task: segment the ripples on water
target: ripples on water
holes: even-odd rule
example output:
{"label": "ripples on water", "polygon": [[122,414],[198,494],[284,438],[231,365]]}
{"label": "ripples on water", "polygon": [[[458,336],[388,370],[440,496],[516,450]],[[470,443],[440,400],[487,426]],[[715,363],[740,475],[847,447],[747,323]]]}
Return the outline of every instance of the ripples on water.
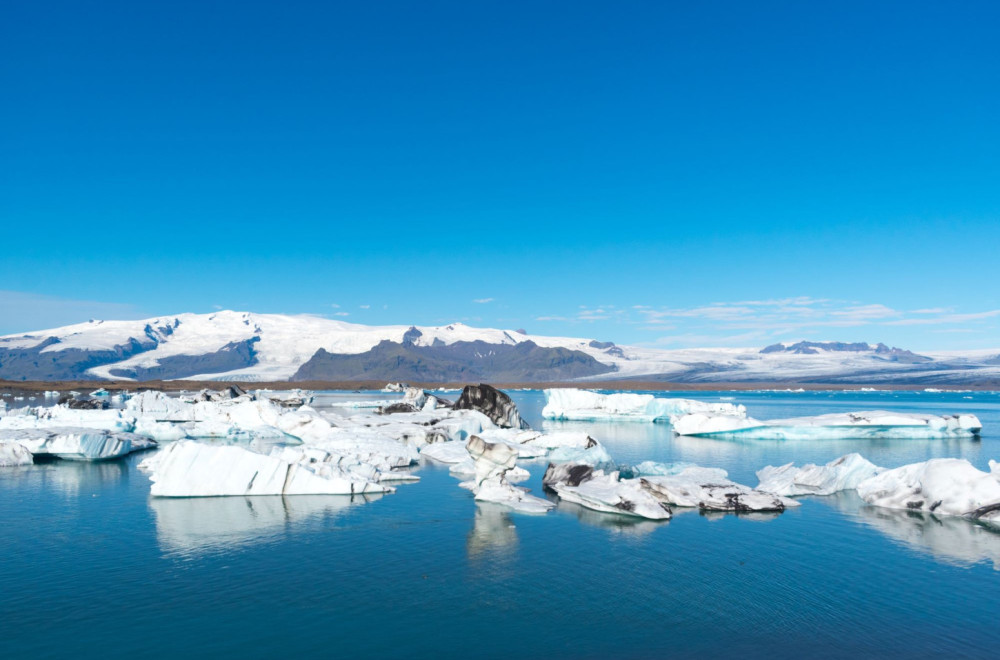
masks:
{"label": "ripples on water", "polygon": [[[1000,534],[973,522],[866,507],[853,493],[803,499],[803,506],[780,515],[739,516],[680,510],[670,522],[635,521],[596,513],[564,502],[546,516],[527,516],[475,501],[441,465],[421,468],[422,481],[381,497],[280,497],[150,500],[148,479],[135,468],[141,457],[101,464],[56,463],[0,470],[0,657],[260,657],[301,655],[399,657],[731,657],[994,657],[1000,637]],[[852,450],[888,467],[939,456],[964,457],[983,470],[989,458],[1000,458],[1000,394],[858,393],[698,393],[705,401],[733,396],[756,417],[770,418],[876,408],[947,413],[963,410],[979,415],[986,430],[981,440],[740,442],[672,437],[669,426],[640,424],[542,424],[540,392],[515,392],[514,398],[534,427],[584,429],[602,441],[619,462],[683,460],[727,469],[735,480],[756,485],[755,471],[768,463],[825,462]],[[529,486],[540,495],[542,463],[532,463]],[[328,406],[344,394],[320,398]]]}

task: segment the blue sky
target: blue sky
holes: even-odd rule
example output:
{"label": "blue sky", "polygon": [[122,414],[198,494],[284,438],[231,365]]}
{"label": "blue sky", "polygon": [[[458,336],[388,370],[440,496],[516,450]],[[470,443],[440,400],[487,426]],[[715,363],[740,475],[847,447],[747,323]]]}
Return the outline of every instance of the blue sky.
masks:
{"label": "blue sky", "polygon": [[17,332],[93,318],[137,317],[220,308],[323,315],[361,323],[431,324],[454,321],[670,347],[701,345],[753,346],[794,338],[882,341],[915,349],[1000,347],[997,249],[1000,238],[1000,6],[993,2],[685,3],[566,2],[168,3],[9,2],[0,7],[0,224],[0,332]]}

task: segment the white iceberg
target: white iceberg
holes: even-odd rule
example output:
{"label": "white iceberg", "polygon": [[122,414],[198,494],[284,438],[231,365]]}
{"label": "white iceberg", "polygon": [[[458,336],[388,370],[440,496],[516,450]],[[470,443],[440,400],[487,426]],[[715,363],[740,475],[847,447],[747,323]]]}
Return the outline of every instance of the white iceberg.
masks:
{"label": "white iceberg", "polygon": [[461,485],[473,491],[476,500],[500,504],[525,513],[544,513],[553,508],[554,504],[546,500],[529,495],[527,489],[511,485],[506,478],[507,473],[514,469],[519,454],[516,448],[502,443],[489,443],[478,436],[472,436],[467,443],[466,448],[474,463],[475,474],[473,480]]}
{"label": "white iceberg", "polygon": [[133,432],[136,418],[114,409],[70,409],[64,404],[50,407],[35,407],[18,409],[12,414],[0,417],[0,429],[25,429],[55,427],[67,427],[95,429],[119,432]]}
{"label": "white iceberg", "polygon": [[816,495],[829,495],[840,491],[856,489],[861,482],[878,474],[882,470],[857,453],[850,453],[822,466],[808,464],[796,468],[792,462],[781,466],[767,466],[756,473],[759,480],[758,490],[785,496]]}
{"label": "white iceberg", "polygon": [[900,467],[883,472],[860,483],[857,487],[857,492],[864,501],[875,506],[901,510],[925,512],[941,516],[958,516],[993,524],[1000,525],[1000,484],[995,473],[989,473],[978,470],[968,460],[952,458],[939,458]]}
{"label": "white iceberg", "polygon": [[33,463],[33,457],[31,452],[21,443],[11,440],[0,440],[0,467],[4,467],[24,465],[28,465]]}
{"label": "white iceberg", "polygon": [[718,468],[704,468],[695,466],[686,468],[674,475],[640,477],[639,481],[650,491],[663,502],[680,507],[695,507],[707,511],[723,511],[740,513],[778,511],[783,511],[789,507],[799,506],[798,502],[770,493],[748,487],[734,482],[728,479],[725,471]]}
{"label": "white iceberg", "polygon": [[738,416],[745,415],[745,406],[728,403],[708,403],[691,399],[654,397],[654,395],[627,393],[603,394],[586,390],[557,388],[544,390],[548,401],[542,411],[543,418],[551,420],[574,421],[614,421],[667,422],[674,416],[692,413],[722,414]]}
{"label": "white iceberg", "polygon": [[878,411],[865,411],[762,421],[747,417],[733,415],[698,413],[684,415],[671,420],[677,435],[709,437],[728,439],[776,439],[780,440],[901,438],[908,439],[933,439],[977,436],[983,426],[976,416],[964,414],[939,416],[935,415]]}
{"label": "white iceberg", "polygon": [[121,457],[133,452],[156,447],[156,442],[147,438],[129,433],[114,432],[98,429],[63,427],[10,429],[0,430],[0,441],[8,441],[18,444],[34,456],[43,455],[52,456],[66,460],[93,461],[107,460]]}
{"label": "white iceberg", "polygon": [[605,473],[588,465],[563,463],[549,465],[543,478],[543,484],[558,494],[561,499],[600,512],[657,520],[665,520],[671,518],[671,512],[668,506],[657,497],[638,479],[621,480],[617,471]]}
{"label": "white iceberg", "polygon": [[426,445],[420,449],[420,455],[442,463],[451,464],[455,464],[460,463],[469,458],[469,453],[466,447],[466,443],[457,441],[447,441]]}
{"label": "white iceberg", "polygon": [[237,446],[212,446],[189,440],[184,440],[169,445],[150,460],[144,462],[142,467],[150,471],[151,495],[159,497],[242,496],[263,495],[345,495],[371,493],[393,492],[393,488],[335,467],[316,470],[312,466],[252,452]]}

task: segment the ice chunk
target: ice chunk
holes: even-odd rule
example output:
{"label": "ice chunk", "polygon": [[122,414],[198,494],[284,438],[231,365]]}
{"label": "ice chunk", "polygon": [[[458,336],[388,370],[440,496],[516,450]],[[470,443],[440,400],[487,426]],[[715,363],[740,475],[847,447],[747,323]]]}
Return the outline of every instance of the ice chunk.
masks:
{"label": "ice chunk", "polygon": [[939,458],[920,463],[910,464],[883,472],[860,483],[857,488],[858,493],[864,501],[875,506],[912,511],[920,511],[946,516],[960,516],[1000,525],[1000,483],[994,473],[988,473],[978,470],[966,460],[953,458]]}
{"label": "ice chunk", "polygon": [[681,435],[711,437],[730,439],[788,439],[792,440],[857,438],[862,439],[883,438],[931,439],[957,437],[972,437],[979,434],[982,423],[973,415],[935,415],[878,411],[866,411],[763,421],[740,416],[696,413],[681,416],[671,420],[676,434]]}
{"label": "ice chunk", "polygon": [[793,500],[751,488],[719,477],[720,469],[703,467],[687,467],[676,475],[640,477],[639,481],[656,496],[666,503],[681,507],[694,507],[708,511],[730,511],[740,513],[759,511],[782,511],[787,507],[792,507],[800,505]]}
{"label": "ice chunk", "polygon": [[745,406],[728,403],[708,403],[689,399],[656,397],[652,395],[628,393],[602,394],[584,389],[545,389],[547,401],[542,413],[544,419],[571,421],[613,421],[668,422],[672,416],[695,413],[723,414],[737,416],[745,416]]}
{"label": "ice chunk", "polygon": [[671,512],[668,506],[659,499],[638,479],[620,480],[618,471],[606,473],[601,470],[595,470],[589,465],[563,463],[565,464],[550,464],[543,478],[543,484],[557,493],[562,499],[596,511],[650,519],[665,520],[671,518]]}
{"label": "ice chunk", "polygon": [[552,502],[529,495],[527,489],[512,486],[506,478],[507,473],[514,468],[518,457],[518,450],[506,444],[500,443],[489,443],[478,436],[472,436],[467,443],[466,448],[474,463],[475,474],[473,480],[462,485],[473,491],[476,500],[501,504],[525,513],[545,513],[554,506]]}
{"label": "ice chunk", "polygon": [[785,496],[814,495],[829,495],[840,491],[855,489],[863,481],[877,474],[881,469],[856,453],[850,453],[822,466],[807,464],[798,468],[791,463],[776,467],[767,466],[756,473],[759,480],[758,490]]}
{"label": "ice chunk", "polygon": [[0,440],[0,467],[4,467],[33,464],[33,457],[30,451],[21,443],[11,440]]}
{"label": "ice chunk", "polygon": [[420,449],[421,456],[427,457],[439,462],[451,464],[462,462],[469,457],[469,453],[464,442],[452,441],[447,441],[426,445]]}
{"label": "ice chunk", "polygon": [[507,394],[487,384],[466,386],[454,405],[454,409],[459,410],[465,409],[478,411],[484,414],[496,425],[505,428],[525,429],[529,428],[528,423],[521,418],[516,406]]}
{"label": "ice chunk", "polygon": [[54,427],[70,427],[125,432],[132,432],[136,421],[134,417],[123,414],[121,410],[102,409],[72,409],[64,405],[48,407],[36,407],[19,410],[17,414],[8,415],[0,418],[0,429],[24,429]]}
{"label": "ice chunk", "polygon": [[0,440],[12,441],[21,445],[33,455],[48,455],[67,460],[96,461],[112,459],[156,446],[155,441],[129,433],[117,432],[86,428],[59,427],[0,430]]}
{"label": "ice chunk", "polygon": [[144,466],[151,471],[151,495],[162,497],[180,497],[254,495],[314,495],[319,494],[342,495],[369,493],[392,492],[392,488],[333,466],[317,470],[310,466],[252,452],[237,446],[212,446],[184,439],[168,446],[155,458]]}

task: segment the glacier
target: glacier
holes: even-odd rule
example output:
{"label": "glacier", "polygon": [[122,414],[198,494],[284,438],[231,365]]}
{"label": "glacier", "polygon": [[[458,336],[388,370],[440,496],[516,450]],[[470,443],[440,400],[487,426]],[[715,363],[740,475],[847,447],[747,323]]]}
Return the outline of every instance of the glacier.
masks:
{"label": "glacier", "polygon": [[544,389],[547,402],[542,412],[543,419],[565,421],[604,421],[667,422],[674,416],[695,413],[741,416],[746,414],[745,406],[726,402],[718,403],[708,403],[690,399],[657,397],[647,394],[622,393],[606,394],[585,390],[565,388]]}
{"label": "glacier", "polygon": [[864,411],[762,421],[749,417],[725,414],[693,413],[675,417],[672,422],[675,433],[679,435],[737,439],[774,439],[779,440],[900,438],[905,439],[934,439],[978,436],[983,425],[975,415],[967,414],[937,416],[937,415],[880,411]]}

